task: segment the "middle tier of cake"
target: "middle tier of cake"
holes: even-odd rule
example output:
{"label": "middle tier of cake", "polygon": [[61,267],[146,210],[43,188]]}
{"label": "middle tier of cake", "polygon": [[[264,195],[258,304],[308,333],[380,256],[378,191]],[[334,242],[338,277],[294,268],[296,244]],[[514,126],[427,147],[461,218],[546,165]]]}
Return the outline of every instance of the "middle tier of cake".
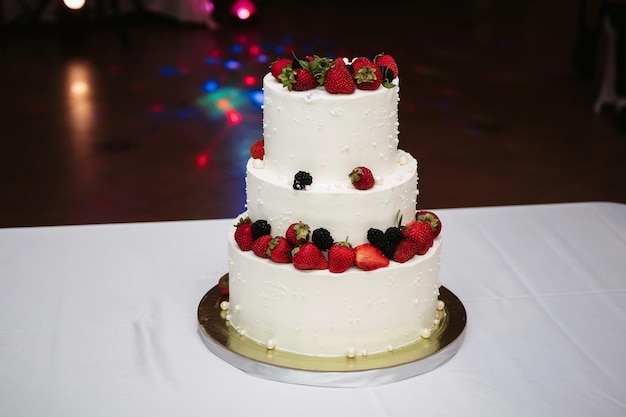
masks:
{"label": "middle tier of cake", "polygon": [[254,221],[261,219],[268,221],[272,227],[273,234],[282,234],[291,223],[301,222],[308,224],[311,229],[324,228],[328,230],[335,240],[343,240],[347,237],[352,244],[356,245],[367,242],[367,232],[369,228],[377,228],[383,230],[391,226],[396,226],[400,217],[406,222],[413,220],[415,216],[418,190],[417,161],[409,154],[399,149],[395,169],[384,175],[376,177],[376,185],[368,190],[358,190],[353,187],[349,178],[349,171],[345,175],[345,179],[331,182],[320,182],[313,178],[313,183],[302,190],[297,190],[292,187],[294,178],[281,175],[272,170],[264,168],[263,161],[250,159],[247,164],[246,187],[247,199],[246,203],[248,216]]}

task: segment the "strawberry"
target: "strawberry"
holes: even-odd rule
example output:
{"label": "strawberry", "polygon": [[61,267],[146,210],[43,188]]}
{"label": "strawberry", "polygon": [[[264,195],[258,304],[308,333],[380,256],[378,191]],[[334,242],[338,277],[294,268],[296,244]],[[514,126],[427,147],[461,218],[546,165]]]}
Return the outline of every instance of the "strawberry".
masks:
{"label": "strawberry", "polygon": [[296,91],[304,91],[316,88],[318,83],[312,72],[302,68],[294,68],[286,67],[279,76],[279,80],[282,82],[283,86],[288,88],[289,91],[295,90]]}
{"label": "strawberry", "polygon": [[253,159],[263,159],[264,157],[264,141],[265,140],[261,139],[255,142],[250,148],[250,154]]}
{"label": "strawberry", "polygon": [[305,60],[298,59],[298,63],[300,64],[300,67],[312,73],[316,81],[318,86],[324,85],[325,81],[326,74],[333,64],[333,60],[315,55],[311,56],[307,56]]}
{"label": "strawberry", "polygon": [[325,84],[324,84],[326,91],[332,94],[352,94],[356,89],[354,81],[350,72],[343,62],[342,60],[342,65],[334,65],[326,74]]}
{"label": "strawberry", "polygon": [[284,68],[290,67],[294,64],[293,63],[292,59],[284,58],[279,58],[271,63],[270,68],[270,70],[275,79],[280,81],[279,77],[282,73]]}
{"label": "strawberry", "polygon": [[414,221],[405,226],[402,230],[404,235],[409,239],[413,240],[417,245],[417,255],[424,255],[433,244],[434,234],[429,223],[420,221]]}
{"label": "strawberry", "polygon": [[434,234],[435,239],[441,232],[442,224],[439,217],[431,211],[421,211],[417,213],[416,219],[419,221],[423,221],[430,224]]}
{"label": "strawberry", "polygon": [[269,243],[268,248],[266,253],[274,262],[281,263],[291,263],[291,253],[292,247],[289,243],[284,237],[280,236],[275,236]]}
{"label": "strawberry", "polygon": [[217,287],[222,295],[229,295],[229,276],[230,275],[226,274],[219,278]]}
{"label": "strawberry", "polygon": [[296,247],[292,250],[292,261],[296,269],[305,270],[323,270],[328,268],[328,262],[320,250],[313,243],[309,242]]}
{"label": "strawberry", "polygon": [[307,242],[309,237],[310,231],[309,226],[301,222],[293,223],[286,229],[285,236],[289,243],[295,246],[302,244]]}
{"label": "strawberry", "polygon": [[392,82],[399,74],[398,66],[394,58],[390,55],[382,53],[374,56],[374,63],[380,67],[383,78],[383,85],[388,88],[395,86]]}
{"label": "strawberry", "polygon": [[355,188],[361,190],[366,190],[371,188],[374,186],[375,180],[372,173],[370,169],[361,166],[353,169],[349,175],[350,180]]}
{"label": "strawberry", "polygon": [[353,71],[353,75],[357,88],[361,90],[376,90],[381,84],[383,79],[381,70],[375,63],[368,59],[363,57],[355,59],[352,63]]}
{"label": "strawberry", "polygon": [[352,66],[355,71],[356,71],[363,66],[370,65],[374,64],[373,63],[369,58],[363,57],[357,57],[352,60],[352,61],[350,65]]}
{"label": "strawberry", "polygon": [[335,242],[328,251],[328,268],[331,273],[342,273],[355,264],[355,252],[351,244],[347,240],[340,242]]}
{"label": "strawberry", "polygon": [[400,263],[404,263],[412,258],[417,254],[419,247],[416,242],[411,239],[403,238],[398,244],[393,255],[393,260]]}
{"label": "strawberry", "polygon": [[256,256],[263,258],[267,258],[268,256],[267,249],[268,251],[269,244],[272,239],[272,235],[262,235],[253,241],[251,245],[251,249]]}
{"label": "strawberry", "polygon": [[355,254],[355,262],[356,266],[363,270],[368,271],[388,266],[389,264],[389,259],[384,256],[382,252],[371,243],[364,243],[354,248]]}
{"label": "strawberry", "polygon": [[235,226],[236,228],[234,236],[236,242],[239,248],[243,251],[249,251],[251,248],[251,244],[253,240],[252,233],[252,223],[249,217],[245,216],[240,218],[238,222]]}
{"label": "strawberry", "polygon": [[344,66],[345,68],[346,64],[343,57],[338,57],[333,60],[333,66]]}

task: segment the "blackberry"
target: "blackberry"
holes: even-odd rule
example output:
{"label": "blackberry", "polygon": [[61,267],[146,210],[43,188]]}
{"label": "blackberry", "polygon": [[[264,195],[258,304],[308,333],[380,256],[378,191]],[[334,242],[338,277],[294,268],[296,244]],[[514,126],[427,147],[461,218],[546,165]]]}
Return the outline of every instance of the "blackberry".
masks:
{"label": "blackberry", "polygon": [[256,220],[252,225],[251,229],[252,235],[253,240],[255,240],[261,236],[266,235],[270,235],[271,233],[271,225],[265,220]]}
{"label": "blackberry", "polygon": [[393,259],[393,256],[398,245],[398,243],[395,243],[389,240],[385,239],[385,240],[382,245],[383,246],[379,248],[383,254],[383,255],[389,259]]}
{"label": "blackberry", "polygon": [[[380,250],[387,259],[392,259],[397,246],[402,236],[400,228],[390,227],[384,233],[382,230],[374,228],[370,228],[367,233],[367,238],[369,242]],[[397,233],[401,235],[399,239]],[[397,229],[397,231],[391,229]]]}
{"label": "blackberry", "polygon": [[403,233],[399,227],[388,227],[385,232],[385,236],[386,240],[391,242],[397,245],[404,237]]}
{"label": "blackberry", "polygon": [[367,240],[372,244],[378,248],[381,249],[386,239],[385,234],[382,230],[374,228],[370,228],[367,233]]}
{"label": "blackberry", "polygon": [[293,188],[296,190],[300,190],[305,189],[306,186],[312,184],[312,176],[307,172],[303,171],[299,171],[294,177]]}
{"label": "blackberry", "polygon": [[334,244],[334,240],[330,233],[327,229],[322,228],[318,228],[313,231],[311,236],[311,240],[315,246],[316,246],[321,250],[328,250]]}

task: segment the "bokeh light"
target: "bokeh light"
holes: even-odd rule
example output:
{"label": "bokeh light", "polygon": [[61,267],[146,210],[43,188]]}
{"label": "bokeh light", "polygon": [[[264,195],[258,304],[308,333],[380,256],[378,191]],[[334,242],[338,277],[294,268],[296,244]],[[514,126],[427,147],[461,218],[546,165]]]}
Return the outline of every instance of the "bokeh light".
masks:
{"label": "bokeh light", "polygon": [[261,108],[261,107],[263,103],[264,95],[262,90],[255,90],[249,92],[248,95],[250,99],[257,107]]}
{"label": "bokeh light", "polygon": [[65,0],[63,1],[64,5],[70,9],[77,10],[81,8],[85,5],[85,0]]}
{"label": "bokeh light", "polygon": [[257,78],[251,75],[246,75],[245,77],[244,75],[243,81],[244,85],[249,86],[254,86],[257,82]]}
{"label": "bokeh light", "polygon": [[[241,122],[241,115],[236,111],[239,109],[244,107],[250,101],[245,91],[231,87],[223,87],[198,99],[197,103],[206,113],[209,117],[213,118],[226,116],[229,124],[235,124]],[[231,114],[233,110],[237,115]]]}
{"label": "bokeh light", "polygon": [[249,0],[236,0],[231,7],[231,13],[241,20],[246,20],[253,16],[256,12],[256,5]]}
{"label": "bokeh light", "polygon": [[225,68],[229,70],[235,70],[240,69],[242,65],[241,64],[239,61],[230,59],[232,60],[227,60],[225,63]]}
{"label": "bokeh light", "polygon": [[203,86],[203,90],[206,92],[210,92],[209,93],[217,91],[219,88],[219,83],[215,80],[211,79],[211,80],[206,81]]}

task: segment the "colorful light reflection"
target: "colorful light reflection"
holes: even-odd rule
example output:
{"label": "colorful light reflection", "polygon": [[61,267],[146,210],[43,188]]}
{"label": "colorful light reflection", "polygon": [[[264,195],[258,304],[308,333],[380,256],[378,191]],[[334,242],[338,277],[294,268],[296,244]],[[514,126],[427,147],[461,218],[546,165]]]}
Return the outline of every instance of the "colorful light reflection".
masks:
{"label": "colorful light reflection", "polygon": [[242,118],[240,114],[234,110],[231,109],[226,112],[228,121],[230,125],[235,125],[240,123]]}
{"label": "colorful light reflection", "polygon": [[255,85],[257,81],[256,77],[249,75],[245,76],[244,75],[243,82],[246,86],[253,86]]}
{"label": "colorful light reflection", "polygon": [[242,20],[246,20],[253,16],[256,11],[256,7],[255,4],[248,0],[236,0],[233,4],[231,8],[231,13],[237,17]]}
{"label": "colorful light reflection", "polygon": [[220,117],[225,116],[230,125],[241,123],[242,117],[238,110],[247,104],[249,100],[246,92],[235,88],[228,87],[219,89],[200,98],[197,102],[199,106],[203,108],[210,117]]}
{"label": "colorful light reflection", "polygon": [[264,95],[262,90],[253,90],[255,91],[250,91],[248,94],[249,99],[257,106],[260,108],[261,107],[263,103]]}
{"label": "colorful light reflection", "polygon": [[225,68],[229,70],[235,70],[240,69],[242,65],[241,64],[239,61],[233,60],[227,60],[225,63]]}
{"label": "colorful light reflection", "polygon": [[208,152],[204,152],[197,156],[196,161],[196,166],[200,168],[206,168],[209,164],[210,160],[210,156]]}
{"label": "colorful light reflection", "polygon": [[219,88],[219,83],[215,80],[209,80],[204,83],[203,88],[204,91],[209,93],[217,91]]}

